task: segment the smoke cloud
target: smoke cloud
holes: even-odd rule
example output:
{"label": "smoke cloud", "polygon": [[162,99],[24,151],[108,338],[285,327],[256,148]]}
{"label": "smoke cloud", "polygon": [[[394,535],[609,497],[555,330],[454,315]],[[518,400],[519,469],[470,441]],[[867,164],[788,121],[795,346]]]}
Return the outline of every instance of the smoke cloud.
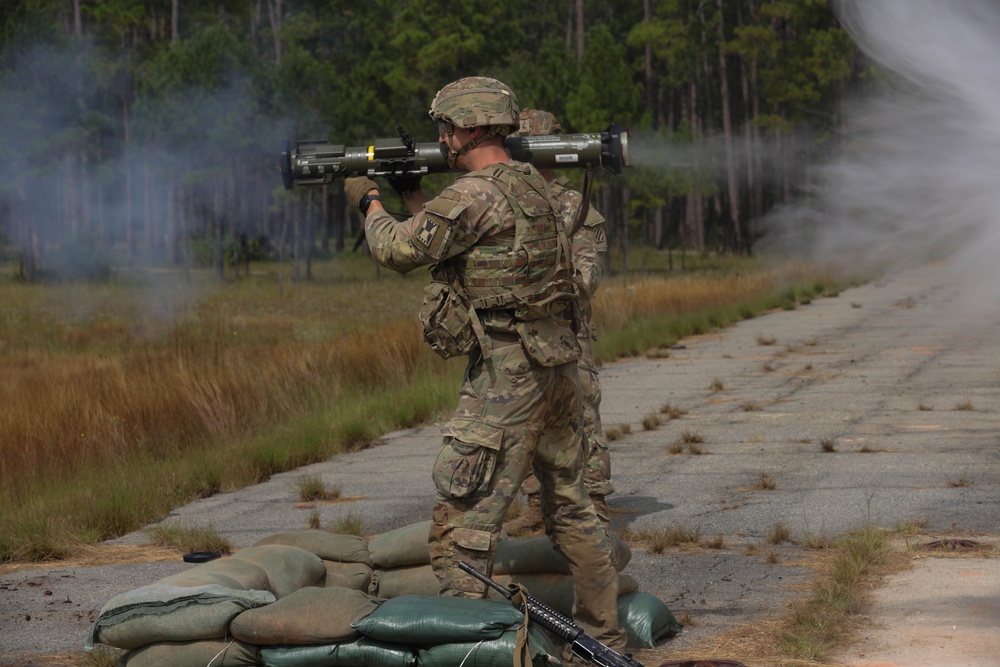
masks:
{"label": "smoke cloud", "polygon": [[856,257],[859,265],[869,259],[907,265],[929,258],[951,256],[950,265],[962,279],[960,293],[980,300],[993,297],[1000,251],[1000,65],[1000,5],[992,0],[840,0],[833,6],[847,30],[877,66],[878,90],[849,103],[844,151],[837,159],[812,172],[807,198],[776,211],[762,222],[768,233],[762,245],[822,259]]}

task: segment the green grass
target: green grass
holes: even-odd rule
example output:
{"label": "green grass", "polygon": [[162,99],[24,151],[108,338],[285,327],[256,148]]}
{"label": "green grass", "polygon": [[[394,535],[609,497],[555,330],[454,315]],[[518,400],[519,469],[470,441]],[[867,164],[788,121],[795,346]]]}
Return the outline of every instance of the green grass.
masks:
{"label": "green grass", "polygon": [[884,531],[867,524],[862,529],[837,540],[833,556],[826,573],[817,584],[813,594],[793,611],[791,618],[781,637],[781,649],[791,657],[804,660],[823,660],[829,657],[832,650],[842,642],[852,629],[852,619],[863,612],[866,592],[865,584],[890,563],[890,546]]}

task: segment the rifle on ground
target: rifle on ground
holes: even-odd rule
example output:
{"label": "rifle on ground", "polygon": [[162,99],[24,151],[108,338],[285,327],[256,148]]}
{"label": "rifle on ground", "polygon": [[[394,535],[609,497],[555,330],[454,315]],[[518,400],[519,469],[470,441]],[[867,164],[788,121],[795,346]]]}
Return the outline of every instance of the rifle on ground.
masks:
{"label": "rifle on ground", "polygon": [[539,601],[515,587],[508,589],[482,574],[465,562],[459,562],[459,568],[500,593],[523,611],[526,605],[529,619],[569,644],[573,654],[585,661],[600,667],[644,667],[642,663],[632,658],[631,654],[622,655],[587,634],[569,618]]}

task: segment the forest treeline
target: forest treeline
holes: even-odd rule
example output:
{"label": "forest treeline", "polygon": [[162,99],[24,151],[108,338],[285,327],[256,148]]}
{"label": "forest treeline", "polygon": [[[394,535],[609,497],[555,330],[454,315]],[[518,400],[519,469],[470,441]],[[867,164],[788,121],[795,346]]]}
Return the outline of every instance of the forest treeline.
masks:
{"label": "forest treeline", "polygon": [[[837,150],[843,100],[865,83],[863,59],[826,0],[505,0],[368,0],[364,1],[228,0],[195,3],[178,0],[20,0],[0,8],[0,259],[14,265],[19,278],[31,282],[49,275],[96,278],[120,267],[211,266],[221,274],[255,258],[292,261],[295,277],[309,277],[310,258],[351,250],[362,220],[346,205],[340,183],[284,190],[276,165],[284,141],[319,138],[355,147],[406,129],[417,141],[436,141],[436,129],[426,112],[439,87],[463,75],[495,76],[513,87],[523,107],[547,108],[560,120],[564,132],[601,132],[614,120],[629,128],[633,166],[622,176],[600,175],[594,203],[605,216],[618,261],[625,263],[631,243],[672,249],[751,253],[761,233],[756,223],[772,208],[797,197],[812,165]],[[443,187],[449,176],[426,178],[428,189]]]}

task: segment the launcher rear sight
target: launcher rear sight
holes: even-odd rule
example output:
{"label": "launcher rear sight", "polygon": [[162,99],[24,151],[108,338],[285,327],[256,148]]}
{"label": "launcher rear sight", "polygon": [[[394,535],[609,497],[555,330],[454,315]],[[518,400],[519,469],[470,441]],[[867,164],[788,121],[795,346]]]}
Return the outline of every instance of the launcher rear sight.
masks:
{"label": "launcher rear sight", "polygon": [[[322,140],[299,141],[294,148],[287,142],[280,158],[280,168],[285,189],[291,190],[297,185],[325,185],[339,178],[354,176],[382,177],[452,172],[447,163],[447,149],[440,143],[417,143],[400,127],[400,138],[376,139],[367,145],[351,147]],[[539,169],[593,168],[598,166],[615,175],[620,175],[629,163],[628,130],[613,122],[605,131],[598,133],[516,136],[507,136],[505,144],[513,159],[531,163]]]}

